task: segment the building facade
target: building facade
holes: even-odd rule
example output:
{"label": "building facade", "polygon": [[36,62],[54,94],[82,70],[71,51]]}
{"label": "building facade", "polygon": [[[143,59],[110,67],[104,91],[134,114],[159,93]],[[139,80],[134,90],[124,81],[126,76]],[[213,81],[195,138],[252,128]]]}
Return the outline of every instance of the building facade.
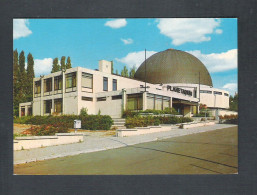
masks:
{"label": "building facade", "polygon": [[[164,60],[159,58],[168,58],[162,53],[167,51],[165,50],[154,55],[146,60],[146,72],[143,72],[145,62],[140,66],[135,75],[135,79],[126,78],[118,75],[112,74],[112,62],[104,60],[99,60],[99,70],[94,70],[77,67],[57,72],[37,78],[33,79],[33,101],[20,104],[19,116],[32,115],[69,114],[80,114],[81,108],[86,108],[89,114],[96,114],[109,115],[115,118],[121,117],[123,110],[130,110],[136,111],[149,109],[162,110],[166,108],[174,108],[181,114],[185,116],[190,116],[198,111],[200,103],[205,104],[211,109],[215,110],[220,109],[229,109],[229,95],[227,91],[213,88],[211,79],[207,70],[203,64],[203,72],[200,66],[199,74],[194,74],[195,78],[186,79],[180,78],[183,77],[181,71],[187,72],[185,76],[192,75],[185,67],[180,66],[180,68],[168,70],[166,66],[175,66],[168,61],[161,65]],[[200,65],[195,62],[185,66],[198,66]],[[154,65],[151,64],[151,57],[157,58],[159,60],[154,59]],[[179,50],[168,50],[168,53],[175,52]],[[185,61],[190,61],[187,57]],[[178,79],[174,79],[174,74]],[[171,77],[171,80],[165,77]]]}

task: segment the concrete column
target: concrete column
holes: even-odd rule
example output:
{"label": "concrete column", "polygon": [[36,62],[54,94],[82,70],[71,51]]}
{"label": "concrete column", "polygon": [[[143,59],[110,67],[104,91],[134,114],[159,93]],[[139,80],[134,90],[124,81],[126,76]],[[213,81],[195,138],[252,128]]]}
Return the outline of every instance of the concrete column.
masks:
{"label": "concrete column", "polygon": [[25,116],[29,115],[28,114],[28,106],[24,106],[25,108]]}
{"label": "concrete column", "polygon": [[63,70],[62,73],[62,114],[65,114],[65,100],[64,96],[65,92],[65,70]]}
{"label": "concrete column", "polygon": [[[81,103],[81,92],[82,86],[81,88],[82,73],[78,67],[76,75],[77,79],[76,83],[77,89],[77,93],[76,91],[77,95],[77,114],[80,114],[80,106],[79,106]],[[92,113],[93,111],[91,110],[87,110]]]}
{"label": "concrete column", "polygon": [[19,103],[19,117],[21,117],[21,107]]}
{"label": "concrete column", "polygon": [[[54,95],[54,77],[52,77],[52,88],[51,95]],[[55,113],[54,108],[54,99],[52,99],[52,104],[51,115],[54,111]]]}
{"label": "concrete column", "polygon": [[143,92],[143,98],[142,96],[143,100],[143,110],[146,110],[147,108],[147,92]]}
{"label": "concrete column", "polygon": [[122,89],[122,108],[125,112],[126,108],[127,98],[126,89]]}
{"label": "concrete column", "polygon": [[170,107],[171,109],[173,104],[172,103],[172,96],[170,99]]}
{"label": "concrete column", "polygon": [[43,89],[44,85],[44,83],[43,85],[44,81],[43,77],[45,76],[41,76],[41,92],[40,96],[41,94],[40,99],[40,115],[43,116],[44,114],[44,106],[43,102],[45,102],[43,100],[44,88]]}

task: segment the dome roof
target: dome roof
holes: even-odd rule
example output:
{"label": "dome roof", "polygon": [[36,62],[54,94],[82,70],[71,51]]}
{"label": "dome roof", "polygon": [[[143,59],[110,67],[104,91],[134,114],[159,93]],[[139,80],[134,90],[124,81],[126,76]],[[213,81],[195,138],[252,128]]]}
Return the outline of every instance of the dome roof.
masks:
{"label": "dome roof", "polygon": [[[200,73],[200,84],[209,86],[213,86],[211,77],[208,71],[203,63],[199,59],[192,55],[186,52],[173,49],[167,49],[167,50],[157,53],[146,59],[146,82],[156,84],[161,83],[165,84],[170,83],[182,83],[195,84],[199,84],[199,71]],[[145,62],[143,62],[137,70],[135,74],[135,78],[144,81],[145,79]]]}

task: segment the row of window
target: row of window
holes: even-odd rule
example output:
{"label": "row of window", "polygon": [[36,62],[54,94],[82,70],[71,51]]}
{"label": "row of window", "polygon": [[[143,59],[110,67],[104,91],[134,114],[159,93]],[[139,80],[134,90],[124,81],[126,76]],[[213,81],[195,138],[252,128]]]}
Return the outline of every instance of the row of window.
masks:
{"label": "row of window", "polygon": [[[82,96],[82,100],[87,101],[93,101],[93,98],[92,97],[88,97]],[[112,96],[112,100],[115,100],[122,99],[122,95],[114,95],[116,96]],[[99,97],[98,96],[97,101],[106,101],[106,97]]]}
{"label": "row of window", "polygon": [[[53,112],[60,113],[62,112],[62,99],[60,98],[58,99],[54,99],[54,108]],[[45,100],[44,103],[44,112],[45,114],[49,114],[51,113],[52,105],[52,100]]]}
{"label": "row of window", "polygon": [[[203,93],[212,94],[212,91],[206,90],[200,90],[200,93]],[[214,91],[213,93],[216,95],[222,95],[222,92]],[[229,94],[228,93],[224,93],[224,96],[229,96]]]}
{"label": "row of window", "polygon": [[[65,75],[66,83],[66,87],[65,85],[66,92],[76,91],[76,72],[74,72]],[[92,93],[93,91],[93,75],[88,73],[82,73],[82,77],[81,84],[82,88],[92,89],[91,90]],[[49,79],[44,79],[44,93],[48,93],[49,96],[51,91],[53,91],[52,86],[52,78],[47,78]],[[57,91],[62,90],[62,76],[63,75],[54,77],[54,91]],[[39,80],[40,81],[35,81],[35,87],[34,91],[35,97],[36,97],[40,96],[41,90],[41,81]],[[103,91],[108,91],[108,79],[107,77],[103,77]],[[112,79],[112,85],[113,91],[117,91],[117,79]]]}

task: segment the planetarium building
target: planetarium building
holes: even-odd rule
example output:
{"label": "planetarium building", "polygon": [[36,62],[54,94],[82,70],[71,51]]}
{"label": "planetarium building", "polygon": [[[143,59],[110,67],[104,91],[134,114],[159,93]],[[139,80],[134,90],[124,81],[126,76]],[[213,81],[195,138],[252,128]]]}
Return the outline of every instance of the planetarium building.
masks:
{"label": "planetarium building", "polygon": [[48,115],[53,113],[68,114],[79,114],[82,108],[87,108],[89,114],[96,114],[100,111],[102,115],[109,115],[113,117],[121,117],[123,110],[129,110],[136,111],[149,109],[162,110],[166,108],[174,108],[182,115],[187,116],[191,116],[199,111],[199,105],[204,104],[216,114],[220,110],[225,110],[229,108],[229,92],[222,90],[213,88],[212,80],[210,75],[204,64],[194,56],[186,52],[173,49],[168,49],[153,55],[140,65],[135,74],[135,78],[133,79],[112,74],[111,69],[112,63],[105,60],[99,60],[99,69],[93,70],[77,67],[57,72],[34,79],[33,102],[20,103],[20,116],[29,115]]}

